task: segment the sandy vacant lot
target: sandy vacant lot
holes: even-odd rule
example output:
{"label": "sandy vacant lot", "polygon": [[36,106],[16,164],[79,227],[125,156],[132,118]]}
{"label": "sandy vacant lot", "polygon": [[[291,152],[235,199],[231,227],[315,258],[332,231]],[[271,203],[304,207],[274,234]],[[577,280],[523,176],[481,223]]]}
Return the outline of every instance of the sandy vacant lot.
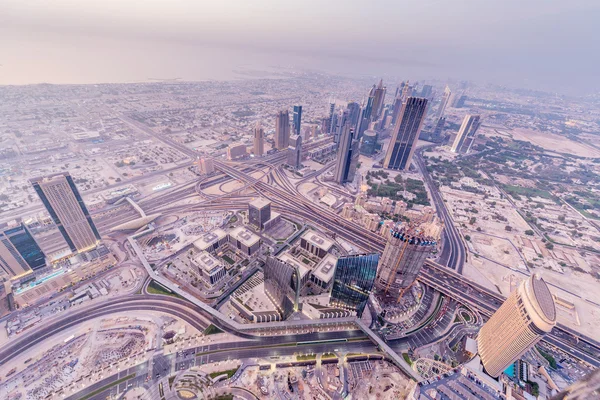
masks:
{"label": "sandy vacant lot", "polygon": [[519,128],[511,131],[513,139],[527,141],[551,151],[558,151],[584,157],[600,157],[600,151],[586,144],[575,142],[563,136],[550,133]]}

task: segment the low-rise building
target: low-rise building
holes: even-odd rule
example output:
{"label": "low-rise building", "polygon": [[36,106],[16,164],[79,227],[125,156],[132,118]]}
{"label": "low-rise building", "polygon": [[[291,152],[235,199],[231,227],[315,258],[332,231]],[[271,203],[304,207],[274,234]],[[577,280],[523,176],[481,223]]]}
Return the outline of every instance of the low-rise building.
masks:
{"label": "low-rise building", "polygon": [[212,285],[216,284],[219,281],[224,277],[225,277],[226,273],[223,263],[215,257],[209,253],[205,251],[201,251],[194,256],[193,261],[195,265],[196,265],[201,276],[205,278],[206,281]]}
{"label": "low-rise building", "polygon": [[249,256],[254,254],[259,249],[260,245],[260,237],[255,234],[245,227],[239,226],[229,231],[229,243],[236,248]]}
{"label": "low-rise building", "polygon": [[333,247],[333,241],[325,237],[321,234],[311,230],[306,231],[301,238],[301,247],[313,254],[321,258],[325,256]]}

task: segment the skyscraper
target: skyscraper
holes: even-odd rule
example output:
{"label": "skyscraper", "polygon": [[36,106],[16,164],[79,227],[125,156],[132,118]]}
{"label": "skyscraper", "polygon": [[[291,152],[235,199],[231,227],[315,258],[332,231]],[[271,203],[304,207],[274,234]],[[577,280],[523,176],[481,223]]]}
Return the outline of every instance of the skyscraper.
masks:
{"label": "skyscraper", "polygon": [[382,113],[384,105],[386,92],[386,88],[383,84],[382,78],[377,86],[374,90],[373,95],[373,102],[371,120],[378,120]]}
{"label": "skyscraper", "polygon": [[301,128],[302,110],[302,106],[300,105],[296,105],[294,106],[293,107],[293,130],[296,135],[301,135]]}
{"label": "skyscraper", "polygon": [[433,135],[434,139],[438,140],[442,138],[443,130],[445,125],[446,117],[443,117],[439,118],[435,126]]}
{"label": "skyscraper", "polygon": [[210,158],[208,158],[204,157],[206,158],[201,158],[198,163],[199,168],[201,173],[206,174],[211,174],[215,171],[214,164],[213,160]]}
{"label": "skyscraper", "polygon": [[293,168],[298,170],[301,166],[302,142],[302,137],[298,135],[293,135],[290,139],[290,146],[288,147],[287,164]]}
{"label": "skyscraper", "polygon": [[265,293],[277,308],[283,320],[287,318],[294,312],[298,310],[299,304],[300,278],[300,273],[297,267],[291,264],[268,255],[264,268],[264,283]]}
{"label": "skyscraper", "polygon": [[254,140],[253,147],[254,155],[257,157],[262,157],[264,154],[264,131],[262,127],[261,126],[260,121],[257,121],[256,125],[254,129]]}
{"label": "skyscraper", "polygon": [[334,134],[334,142],[339,144],[340,138],[346,126],[350,127],[351,126],[349,117],[349,113],[347,109],[345,110],[340,110],[337,115],[336,122],[336,126]]}
{"label": "skyscraper", "polygon": [[336,306],[352,309],[356,312],[358,317],[362,316],[367,300],[372,290],[377,272],[377,266],[379,259],[379,254],[366,254],[364,255],[353,255],[340,257],[337,261],[333,281],[333,285],[331,295],[331,303]]}
{"label": "skyscraper", "polygon": [[35,178],[30,180],[34,188],[51,217],[70,248],[73,252],[79,251],[80,252],[96,247],[101,238],[83,201],[72,178],[69,173],[59,173],[48,176]]}
{"label": "skyscraper", "polygon": [[335,128],[336,125],[334,120],[335,114],[335,102],[334,100],[330,100],[329,107],[329,116],[328,114],[329,120],[329,130],[323,132],[331,133],[334,132]]}
{"label": "skyscraper", "polygon": [[402,106],[399,117],[394,127],[390,143],[389,143],[383,166],[390,169],[403,170],[408,169],[415,150],[417,141],[425,118],[428,100],[423,98],[409,97]]}
{"label": "skyscraper", "polygon": [[423,85],[420,96],[421,97],[425,98],[430,99],[431,95],[432,95],[433,89],[431,85]]}
{"label": "skyscraper", "polygon": [[446,86],[438,109],[437,118],[441,118],[444,114],[444,113],[449,101],[452,94],[451,90],[450,90],[449,86]]}
{"label": "skyscraper", "polygon": [[353,139],[354,131],[348,124],[343,127],[343,131],[341,135],[337,153],[336,166],[334,172],[334,179],[337,183],[342,184],[353,180],[355,171],[358,154],[358,141]]}
{"label": "skyscraper", "polygon": [[514,291],[510,294],[506,300],[483,326],[477,336],[478,352],[486,372],[493,377],[498,377],[504,370],[533,346],[546,334],[550,332],[556,323],[556,311],[554,299],[547,285],[542,278],[534,274],[527,279]]}
{"label": "skyscraper", "polygon": [[26,275],[32,271],[42,268],[46,266],[45,256],[37,243],[29,231],[23,223],[17,226],[7,229],[0,233],[0,268],[11,278],[16,278]]}
{"label": "skyscraper", "polygon": [[279,150],[283,150],[289,148],[290,128],[289,114],[288,110],[282,110],[277,113],[276,119],[275,144],[275,148]]}
{"label": "skyscraper", "polygon": [[378,135],[376,131],[372,130],[368,130],[364,132],[361,142],[360,149],[360,153],[364,155],[371,156],[378,150]]}
{"label": "skyscraper", "polygon": [[474,141],[476,133],[478,129],[481,124],[479,115],[473,115],[467,114],[464,118],[458,133],[455,139],[451,148],[452,152],[466,153],[470,152],[471,147]]}
{"label": "skyscraper", "polygon": [[382,300],[393,302],[397,302],[405,290],[414,283],[426,259],[436,249],[441,233],[441,225],[436,221],[422,224],[406,224],[392,230],[380,261],[377,276],[376,285],[378,293]]}
{"label": "skyscraper", "polygon": [[349,102],[347,105],[348,117],[352,128],[354,128],[356,132],[359,120],[361,108],[359,104],[355,102]]}
{"label": "skyscraper", "polygon": [[258,198],[248,203],[248,217],[249,223],[259,228],[259,229],[263,229],[265,223],[271,219],[271,201],[263,198]]}

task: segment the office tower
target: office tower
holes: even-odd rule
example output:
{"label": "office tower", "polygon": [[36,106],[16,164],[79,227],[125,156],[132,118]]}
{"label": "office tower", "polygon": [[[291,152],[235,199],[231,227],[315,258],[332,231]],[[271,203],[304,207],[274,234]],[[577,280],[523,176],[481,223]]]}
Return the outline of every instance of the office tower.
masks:
{"label": "office tower", "polygon": [[302,106],[300,105],[296,105],[294,106],[293,107],[293,130],[296,135],[301,135],[301,128],[302,110]]}
{"label": "office tower", "polygon": [[434,133],[433,135],[434,139],[441,139],[443,134],[443,131],[445,124],[446,119],[447,118],[443,117],[438,119],[436,125],[434,129]]}
{"label": "office tower", "polygon": [[45,256],[37,243],[29,231],[23,223],[17,226],[7,229],[0,233],[0,266],[11,279],[20,277],[29,274],[32,270],[36,270],[46,266]]}
{"label": "office tower", "polygon": [[290,264],[269,255],[264,266],[264,283],[265,293],[277,308],[283,320],[288,318],[292,313],[298,310],[299,302],[300,280],[300,273],[297,266]]}
{"label": "office tower", "polygon": [[545,334],[550,332],[556,323],[556,311],[554,299],[547,285],[542,278],[534,274],[527,279],[514,291],[510,294],[506,300],[483,326],[477,336],[478,352],[486,372],[493,377],[497,377],[510,365],[538,342]]}
{"label": "office tower", "polygon": [[392,230],[380,261],[376,282],[376,288],[381,299],[390,302],[398,302],[405,290],[414,283],[426,259],[437,247],[441,234],[442,226],[436,221],[434,222],[416,224],[412,223],[402,225]]}
{"label": "office tower", "polygon": [[334,134],[334,140],[333,138],[334,143],[335,143],[339,144],[340,138],[344,130],[345,126],[346,126],[350,127],[350,123],[348,110],[340,110],[338,114],[337,115],[336,122],[336,126]]}
{"label": "office tower", "polygon": [[274,142],[275,140],[275,148],[279,150],[283,150],[289,147],[290,128],[289,119],[289,112],[286,110],[282,110],[277,114],[276,119],[276,128]]}
{"label": "office tower", "polygon": [[450,86],[446,86],[438,109],[437,116],[438,119],[442,117],[449,102],[452,93],[449,87]]}
{"label": "office tower", "polygon": [[400,91],[400,94],[395,98],[393,103],[392,106],[392,114],[393,120],[392,118],[392,123],[394,126],[400,114],[401,108],[402,108],[403,100]]}
{"label": "office tower", "polygon": [[322,119],[321,124],[321,132],[326,133],[331,133],[331,125],[330,127],[331,121],[331,117],[326,117]]}
{"label": "office tower", "polygon": [[361,140],[360,153],[364,155],[370,156],[374,155],[378,148],[378,133],[372,129],[365,131]]}
{"label": "office tower", "polygon": [[469,153],[472,145],[474,141],[476,133],[478,129],[481,124],[479,115],[473,115],[467,114],[464,118],[458,133],[451,148],[451,152]]}
{"label": "office tower", "polygon": [[432,95],[433,91],[433,89],[431,85],[423,85],[420,96],[421,97],[429,99]]}
{"label": "office tower", "polygon": [[337,183],[342,184],[353,180],[355,171],[358,154],[358,141],[353,139],[354,131],[349,125],[344,125],[344,129],[341,135],[337,153],[336,166],[334,172],[334,179]]}
{"label": "office tower", "polygon": [[298,135],[293,135],[290,139],[290,145],[288,149],[287,160],[288,165],[295,169],[299,169],[301,166],[302,142],[302,137]]}
{"label": "office tower", "polygon": [[35,178],[30,181],[45,207],[67,243],[72,252],[83,251],[96,247],[101,238],[83,201],[69,173],[58,173],[48,176]]}
{"label": "office tower", "polygon": [[385,100],[386,88],[383,83],[381,79],[379,83],[373,93],[373,102],[371,120],[377,120],[381,116],[383,109]]}
{"label": "office tower", "polygon": [[399,117],[395,125],[387,151],[383,166],[387,168],[399,170],[406,170],[410,167],[410,163],[415,150],[417,141],[425,118],[428,100],[422,98],[410,97],[402,106]]}
{"label": "office tower", "polygon": [[361,107],[358,103],[354,102],[349,102],[347,106],[348,116],[351,127],[355,129],[356,132],[360,116]]}
{"label": "office tower", "polygon": [[247,154],[246,149],[246,145],[239,143],[233,143],[235,144],[230,144],[227,148],[227,158],[232,161],[235,160],[245,157]]}
{"label": "office tower", "polygon": [[329,107],[329,129],[323,132],[332,133],[333,133],[335,129],[336,125],[335,116],[335,102],[334,100],[330,100]]}
{"label": "office tower", "polygon": [[262,230],[264,228],[264,224],[271,219],[271,201],[262,198],[258,198],[248,203],[248,217],[249,223],[257,227]]}
{"label": "office tower", "polygon": [[377,272],[377,265],[379,261],[379,254],[366,254],[364,255],[353,255],[340,257],[337,261],[333,281],[333,285],[331,295],[331,303],[336,306],[351,309],[356,312],[358,317],[361,317],[369,296],[372,291]]}
{"label": "office tower", "polygon": [[261,126],[260,121],[257,121],[256,125],[254,129],[254,140],[253,147],[254,155],[257,157],[262,157],[264,154],[264,131],[262,127]]}
{"label": "office tower", "polygon": [[413,86],[408,84],[408,81],[407,81],[402,90],[401,95],[402,100],[404,101],[413,95],[414,88]]}
{"label": "office tower", "polygon": [[198,165],[201,173],[206,174],[211,174],[215,171],[214,164],[213,160],[210,158],[202,158],[201,160],[200,158]]}

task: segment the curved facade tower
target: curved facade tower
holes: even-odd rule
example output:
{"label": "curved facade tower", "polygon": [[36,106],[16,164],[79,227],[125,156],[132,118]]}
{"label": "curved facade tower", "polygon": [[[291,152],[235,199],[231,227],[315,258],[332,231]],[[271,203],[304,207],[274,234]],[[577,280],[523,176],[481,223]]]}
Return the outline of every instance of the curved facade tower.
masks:
{"label": "curved facade tower", "polygon": [[553,296],[550,292],[546,283],[538,276],[534,274],[522,283],[506,300],[484,325],[480,330],[477,340],[479,354],[486,372],[493,377],[498,377],[504,370],[538,342],[545,334],[550,332],[556,323],[556,310]]}
{"label": "curved facade tower", "polygon": [[283,319],[288,318],[293,312],[298,310],[299,304],[300,281],[299,280],[300,274],[297,267],[273,257],[268,256],[264,268],[264,282],[265,292],[277,308]]}
{"label": "curved facade tower", "polygon": [[416,225],[404,225],[392,230],[380,261],[376,282],[376,288],[381,299],[391,301],[398,301],[405,289],[411,286],[416,279],[422,266],[429,255],[437,248],[441,227],[437,222]]}

